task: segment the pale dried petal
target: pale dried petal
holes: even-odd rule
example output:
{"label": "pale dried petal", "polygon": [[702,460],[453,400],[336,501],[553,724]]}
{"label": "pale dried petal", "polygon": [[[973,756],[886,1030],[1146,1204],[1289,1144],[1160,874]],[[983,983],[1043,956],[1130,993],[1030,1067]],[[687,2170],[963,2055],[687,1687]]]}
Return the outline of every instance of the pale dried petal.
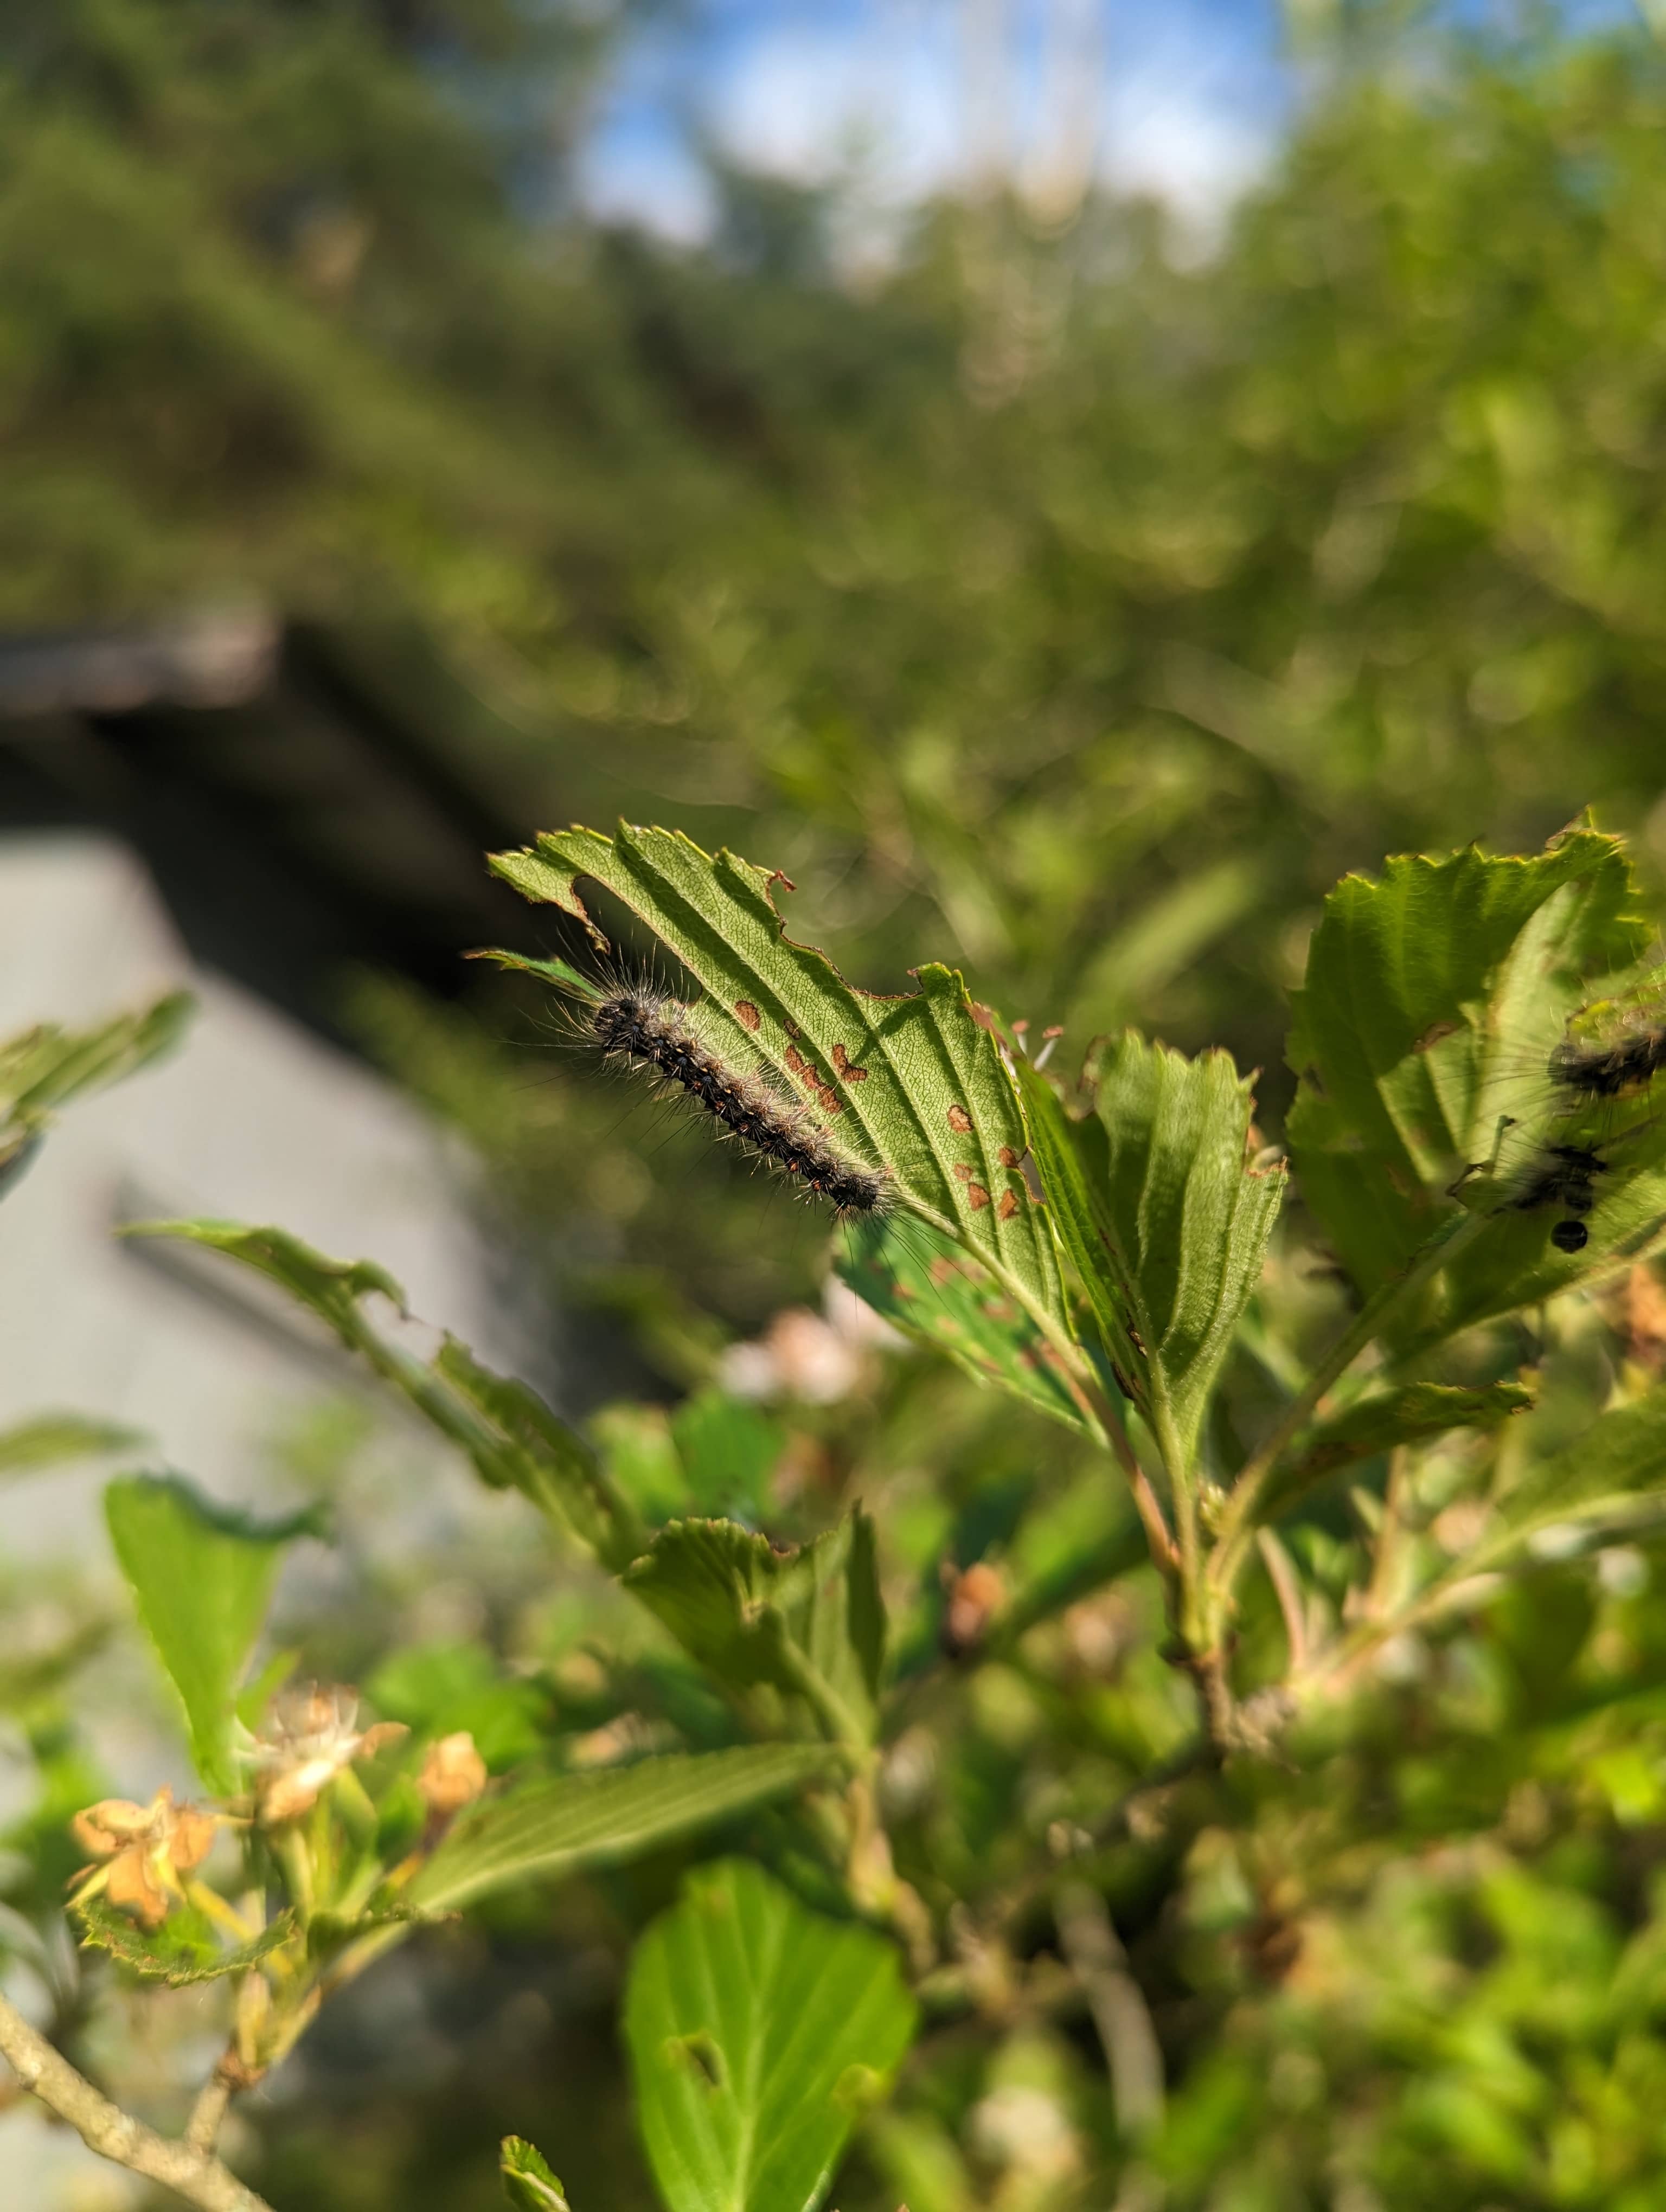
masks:
{"label": "pale dried petal", "polygon": [[436,1741],[428,1749],[416,1785],[430,1812],[452,1815],[478,1796],[487,1783],[487,1767],[469,1732],[461,1731]]}
{"label": "pale dried petal", "polygon": [[155,1929],[167,1917],[169,1897],[159,1881],[146,1853],[136,1844],[121,1852],[111,1866],[106,1894],[112,1904],[131,1910],[147,1929]]}
{"label": "pale dried petal", "polygon": [[169,1859],[176,1869],[188,1872],[200,1864],[211,1849],[217,1824],[212,1816],[189,1807],[181,1808],[173,1817],[167,1848]]}
{"label": "pale dried petal", "polygon": [[74,1814],[69,1825],[78,1844],[94,1857],[109,1858],[133,1840],[148,1834],[153,1818],[152,1810],[127,1801],[111,1799],[100,1802]]}

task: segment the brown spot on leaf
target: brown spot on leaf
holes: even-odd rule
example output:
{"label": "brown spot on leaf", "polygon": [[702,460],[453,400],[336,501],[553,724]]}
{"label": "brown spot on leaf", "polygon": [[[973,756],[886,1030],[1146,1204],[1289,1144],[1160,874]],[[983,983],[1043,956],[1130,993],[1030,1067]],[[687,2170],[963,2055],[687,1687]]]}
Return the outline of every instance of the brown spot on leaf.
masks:
{"label": "brown spot on leaf", "polygon": [[973,1130],[974,1126],[971,1117],[965,1109],[958,1103],[949,1107],[946,1118],[950,1127],[958,1133],[968,1133]]}
{"label": "brown spot on leaf", "polygon": [[785,1054],[785,1062],[789,1070],[795,1075],[802,1076],[806,1065],[803,1056],[798,1050],[795,1045],[789,1045]]}
{"label": "brown spot on leaf", "polygon": [[971,1166],[964,1163],[956,1163],[952,1168],[952,1172],[955,1178],[963,1182],[970,1182],[974,1171]]}
{"label": "brown spot on leaf", "polygon": [[929,1269],[930,1278],[935,1285],[941,1288],[954,1280],[958,1272],[953,1261],[939,1255],[932,1261]]}
{"label": "brown spot on leaf", "polygon": [[988,1189],[981,1184],[975,1182],[969,1184],[967,1194],[970,1208],[975,1212],[986,1208],[990,1204],[990,1194]]}
{"label": "brown spot on leaf", "polygon": [[761,1018],[759,1010],[754,1003],[745,999],[735,1003],[734,1009],[735,1015],[749,1031],[755,1032],[759,1029]]}
{"label": "brown spot on leaf", "polygon": [[1002,1220],[1009,1219],[1018,1211],[1018,1202],[1015,1194],[1010,1190],[1004,1194],[997,1206],[997,1217]]}
{"label": "brown spot on leaf", "polygon": [[844,1103],[830,1085],[823,1085],[817,1089],[816,1095],[822,1109],[829,1116],[837,1115],[844,1110]]}
{"label": "brown spot on leaf", "polygon": [[1004,1146],[1000,1148],[998,1157],[1000,1164],[1006,1168],[1011,1169],[1018,1165],[1018,1156],[1011,1146]]}
{"label": "brown spot on leaf", "polygon": [[1415,1041],[1413,1049],[1419,1054],[1426,1053],[1445,1037],[1456,1033],[1460,1025],[1450,1020],[1438,1020],[1433,1024]]}
{"label": "brown spot on leaf", "polygon": [[860,1083],[867,1080],[867,1069],[851,1063],[842,1043],[836,1042],[832,1048],[832,1059],[836,1074],[842,1080],[848,1083]]}

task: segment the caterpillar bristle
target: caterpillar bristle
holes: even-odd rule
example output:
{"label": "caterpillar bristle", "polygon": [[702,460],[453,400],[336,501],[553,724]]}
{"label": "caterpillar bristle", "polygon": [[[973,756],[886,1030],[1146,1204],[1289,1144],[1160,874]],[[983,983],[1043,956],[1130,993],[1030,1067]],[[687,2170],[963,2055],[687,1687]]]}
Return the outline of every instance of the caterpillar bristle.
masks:
{"label": "caterpillar bristle", "polygon": [[651,1070],[698,1103],[753,1157],[794,1180],[807,1196],[824,1198],[841,1218],[874,1215],[882,1211],[890,1192],[883,1173],[853,1161],[833,1146],[804,1106],[779,1094],[759,1073],[733,1068],[692,1032],[681,1002],[647,989],[616,989],[588,1008],[586,1025],[598,1048],[623,1065]]}

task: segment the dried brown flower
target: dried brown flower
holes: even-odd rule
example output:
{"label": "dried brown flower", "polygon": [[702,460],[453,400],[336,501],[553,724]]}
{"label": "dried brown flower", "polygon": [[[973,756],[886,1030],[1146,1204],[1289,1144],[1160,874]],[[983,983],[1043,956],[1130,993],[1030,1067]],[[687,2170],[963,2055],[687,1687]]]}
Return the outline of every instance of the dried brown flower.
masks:
{"label": "dried brown flower", "polygon": [[179,1877],[202,1863],[213,1843],[217,1817],[189,1806],[175,1806],[171,1789],[165,1784],[148,1807],[119,1799],[103,1800],[76,1814],[69,1825],[76,1841],[94,1860],[103,1862],[79,1876],[72,1901],[81,1904],[102,1893],[114,1905],[132,1913],[147,1929],[160,1927],[182,1889]]}

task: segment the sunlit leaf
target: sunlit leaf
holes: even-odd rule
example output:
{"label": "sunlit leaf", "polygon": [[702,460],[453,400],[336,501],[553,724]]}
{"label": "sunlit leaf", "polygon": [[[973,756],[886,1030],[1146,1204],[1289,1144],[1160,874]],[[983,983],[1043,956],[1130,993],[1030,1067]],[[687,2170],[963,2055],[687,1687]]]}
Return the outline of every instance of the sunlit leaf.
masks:
{"label": "sunlit leaf", "polygon": [[[1369,1292],[1395,1273],[1454,1204],[1448,1189],[1464,1166],[1487,1159],[1500,1116],[1516,1117],[1506,1166],[1528,1155],[1547,1104],[1543,1068],[1590,976],[1606,975],[1637,959],[1647,933],[1636,918],[1629,869],[1617,841],[1580,829],[1531,859],[1491,857],[1473,848],[1446,859],[1392,859],[1378,880],[1349,875],[1329,896],[1310,949],[1305,982],[1295,997],[1288,1057],[1301,1080],[1287,1130],[1304,1197],[1358,1285]],[[1489,1236],[1491,1255],[1471,1252],[1464,1265],[1495,1275],[1502,1247],[1512,1285],[1527,1258],[1545,1252],[1547,1222],[1502,1214]],[[1590,1262],[1562,1261],[1549,1274],[1567,1281]],[[1456,1302],[1471,1316],[1487,1303],[1474,1289]]]}
{"label": "sunlit leaf", "polygon": [[740,1689],[763,1684],[807,1704],[818,1724],[846,1743],[871,1742],[877,1723],[877,1698],[883,1657],[885,1622],[876,1574],[873,1522],[857,1508],[839,1525],[794,1552],[778,1553],[767,1539],[729,1522],[692,1520],[671,1522],[623,1577],[624,1583],[719,1681]]}
{"label": "sunlit leaf", "polygon": [[626,1768],[584,1772],[532,1783],[482,1806],[458,1824],[412,1882],[407,1893],[410,1904],[429,1911],[452,1910],[509,1884],[562,1878],[594,1866],[613,1864],[790,1793],[827,1770],[826,1754],[814,1747],[776,1744],[695,1754],[668,1753]]}
{"label": "sunlit leaf", "polygon": [[183,1705],[198,1771],[216,1795],[230,1795],[239,1784],[229,1747],[237,1690],[261,1626],[284,1548],[300,1535],[319,1533],[317,1516],[308,1511],[270,1523],[215,1504],[177,1477],[137,1476],[116,1480],[105,1491],[106,1514],[116,1555],[151,1641]]}
{"label": "sunlit leaf", "polygon": [[593,878],[620,898],[679,959],[704,994],[687,1011],[689,1027],[727,1064],[762,1073],[787,1097],[801,1101],[830,1139],[860,1165],[884,1171],[898,1201],[982,1256],[1005,1287],[1059,1344],[1068,1340],[1055,1255],[1018,1166],[1026,1144],[1020,1114],[994,1036],[978,1019],[958,975],[940,965],[921,968],[915,994],[885,998],[849,987],[821,952],[787,939],[773,900],[781,877],[725,852],[711,858],[681,834],[622,824],[614,838],[581,829],[542,836],[534,848],[494,856],[494,869],[528,898],[555,903],[596,933],[576,889],[576,878]]}
{"label": "sunlit leaf", "polygon": [[892,1947],[866,1929],[811,1912],[754,1863],[728,1859],[691,1874],[678,1904],[649,1927],[632,1957],[624,2021],[642,2132],[655,2179],[671,2212],[810,2212],[823,2201],[846,2140],[864,2111],[880,2098],[914,2035],[917,2016]]}
{"label": "sunlit leaf", "polygon": [[1257,1279],[1285,1189],[1282,1167],[1257,1170],[1247,1159],[1254,1099],[1227,1055],[1212,1052],[1192,1060],[1129,1032],[1089,1062],[1091,1110],[1072,1121],[1049,1082],[1025,1063],[1019,1069],[1037,1164],[1061,1241],[1083,1283],[1107,1359],[1155,1432],[1172,1473],[1189,1469],[1207,1399]]}
{"label": "sunlit leaf", "polygon": [[886,1322],[945,1352],[980,1382],[992,1382],[1078,1431],[1087,1427],[1079,1382],[1056,1349],[1027,1312],[1006,1295],[979,1261],[927,1224],[909,1218],[895,1218],[850,1230],[834,1264],[839,1277]]}

